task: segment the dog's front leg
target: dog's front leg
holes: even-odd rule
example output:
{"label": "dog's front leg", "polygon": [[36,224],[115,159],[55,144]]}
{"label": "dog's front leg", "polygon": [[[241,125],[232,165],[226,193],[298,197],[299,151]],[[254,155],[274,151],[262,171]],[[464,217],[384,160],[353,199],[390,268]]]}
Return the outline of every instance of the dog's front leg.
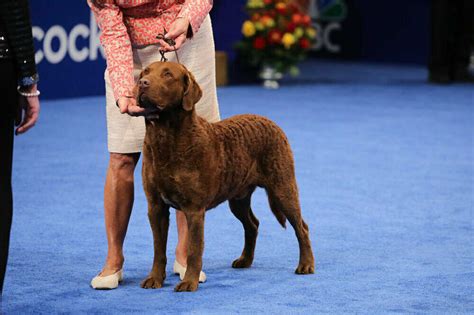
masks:
{"label": "dog's front leg", "polygon": [[149,199],[148,211],[148,215],[153,235],[154,245],[154,259],[151,271],[147,277],[142,281],[141,286],[143,288],[161,288],[166,277],[166,273],[165,270],[167,261],[166,252],[167,241],[169,225],[169,206],[167,205],[160,199],[152,202]]}
{"label": "dog's front leg", "polygon": [[187,269],[183,280],[175,287],[175,291],[179,292],[188,291],[196,291],[198,287],[200,270],[202,270],[202,258],[204,246],[204,225],[205,209],[200,209],[198,210],[184,210],[187,222],[188,230],[187,259]]}

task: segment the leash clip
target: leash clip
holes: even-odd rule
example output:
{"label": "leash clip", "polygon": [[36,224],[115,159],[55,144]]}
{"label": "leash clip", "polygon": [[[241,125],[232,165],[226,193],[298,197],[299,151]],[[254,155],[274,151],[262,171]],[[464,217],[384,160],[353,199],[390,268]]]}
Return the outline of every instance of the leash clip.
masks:
{"label": "leash clip", "polygon": [[[176,43],[174,39],[169,38],[165,38],[165,36],[167,33],[167,31],[165,27],[163,33],[159,33],[156,37],[157,39],[165,41],[168,45],[173,46],[176,57],[177,62],[180,63],[176,47],[175,48]],[[167,62],[168,60],[165,56],[165,52],[161,50],[160,49],[161,58],[161,62]]]}

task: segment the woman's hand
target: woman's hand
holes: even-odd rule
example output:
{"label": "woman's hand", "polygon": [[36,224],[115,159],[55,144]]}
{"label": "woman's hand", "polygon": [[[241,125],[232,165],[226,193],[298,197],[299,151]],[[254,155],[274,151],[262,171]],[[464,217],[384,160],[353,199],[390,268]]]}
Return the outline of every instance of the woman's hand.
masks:
{"label": "woman's hand", "polygon": [[122,114],[129,113],[129,107],[136,106],[137,106],[137,104],[135,98],[122,96],[124,97],[120,97],[117,102],[117,106],[119,107],[120,111]]}
{"label": "woman's hand", "polygon": [[[15,133],[17,135],[24,133],[33,127],[36,123],[39,117],[40,108],[40,104],[38,96],[32,97],[26,97],[19,95],[19,110],[17,114],[15,125],[17,126]],[[38,90],[36,84],[23,91],[29,93],[34,93]]]}
{"label": "woman's hand", "polygon": [[167,52],[176,50],[180,49],[186,40],[188,29],[190,25],[188,18],[177,18],[171,25],[170,29],[164,37],[168,39],[173,39],[176,43],[174,47],[170,45],[163,40],[159,40],[159,43],[161,46],[160,50]]}
{"label": "woman's hand", "polygon": [[124,114],[126,113],[132,116],[140,116],[145,114],[146,110],[146,109],[139,106],[138,105],[136,99],[131,97],[120,97],[117,103],[121,113]]}

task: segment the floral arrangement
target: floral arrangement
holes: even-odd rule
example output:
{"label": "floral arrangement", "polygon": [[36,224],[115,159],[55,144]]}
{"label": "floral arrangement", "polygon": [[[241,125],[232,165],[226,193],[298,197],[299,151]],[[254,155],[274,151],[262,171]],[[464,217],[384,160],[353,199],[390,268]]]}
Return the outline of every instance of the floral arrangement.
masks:
{"label": "floral arrangement", "polygon": [[311,25],[311,18],[303,12],[295,1],[283,0],[248,0],[246,6],[246,10],[250,18],[244,22],[242,26],[242,33],[244,38],[235,45],[243,60],[253,67],[270,67],[279,73],[289,73],[296,76],[299,72],[296,65],[305,58],[308,51],[315,41],[316,37],[316,31]]}

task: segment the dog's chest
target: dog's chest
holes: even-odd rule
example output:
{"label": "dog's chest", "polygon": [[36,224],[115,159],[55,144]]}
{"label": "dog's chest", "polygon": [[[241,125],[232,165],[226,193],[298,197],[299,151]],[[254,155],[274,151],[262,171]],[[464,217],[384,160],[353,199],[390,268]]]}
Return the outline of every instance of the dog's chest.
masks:
{"label": "dog's chest", "polygon": [[148,174],[146,176],[151,184],[150,187],[155,193],[159,193],[164,202],[174,208],[179,209],[193,203],[192,201],[198,196],[202,195],[201,183],[199,181],[199,172],[181,165],[169,164],[163,164],[157,163],[150,168],[147,167]]}
{"label": "dog's chest", "polygon": [[200,195],[196,188],[200,186],[198,181],[199,175],[196,171],[190,171],[181,169],[174,172],[168,171],[166,175],[162,176],[158,175],[158,190],[164,202],[174,208],[179,209],[192,203],[193,200],[196,195]]}

